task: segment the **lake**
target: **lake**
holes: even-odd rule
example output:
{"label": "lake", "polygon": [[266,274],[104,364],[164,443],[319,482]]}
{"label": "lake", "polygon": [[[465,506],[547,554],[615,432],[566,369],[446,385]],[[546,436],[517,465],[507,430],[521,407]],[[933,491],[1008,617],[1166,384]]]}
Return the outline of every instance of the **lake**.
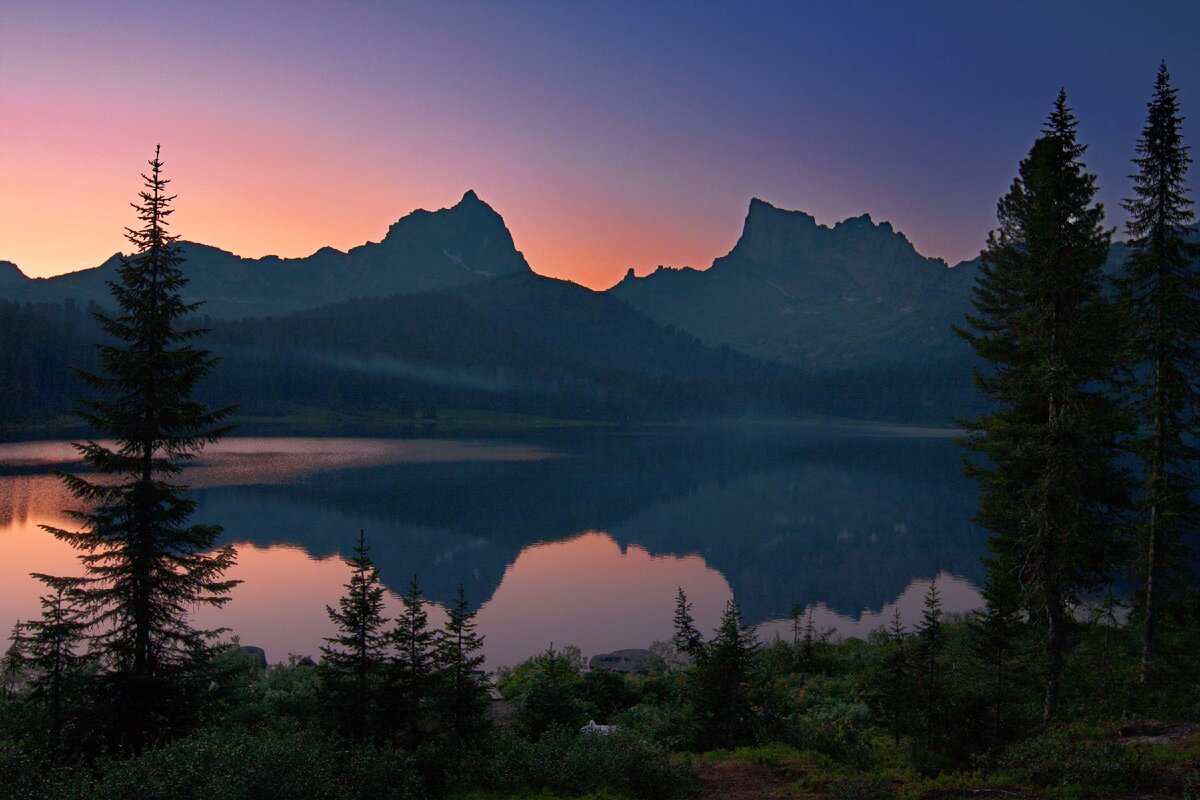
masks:
{"label": "lake", "polygon": [[[944,432],[821,428],[805,426],[728,425],[632,432],[587,430],[498,439],[232,438],[210,449],[183,473],[198,503],[195,521],[220,524],[239,555],[230,577],[242,580],[225,609],[199,611],[199,625],[228,627],[243,643],[262,646],[273,663],[291,654],[314,655],[332,630],[324,606],[336,603],[350,574],[342,559],[363,529],[388,589],[402,593],[415,574],[432,604],[430,621],[439,624],[461,581],[478,616],[489,666],[511,665],[550,646],[578,645],[586,655],[648,645],[671,636],[675,592],[681,586],[692,600],[699,628],[711,631],[731,594],[764,638],[791,633],[787,618],[794,603],[812,611],[817,624],[847,636],[864,636],[889,620],[895,608],[908,625],[919,619],[923,594],[936,578],[947,611],[962,612],[979,606],[986,535],[970,523],[978,493],[960,473],[960,450]],[[37,614],[40,586],[27,573],[81,574],[75,553],[38,526],[71,526],[64,512],[73,502],[51,470],[70,466],[74,454],[67,442],[0,444],[0,633]],[[401,605],[394,594],[387,599],[392,613]]]}

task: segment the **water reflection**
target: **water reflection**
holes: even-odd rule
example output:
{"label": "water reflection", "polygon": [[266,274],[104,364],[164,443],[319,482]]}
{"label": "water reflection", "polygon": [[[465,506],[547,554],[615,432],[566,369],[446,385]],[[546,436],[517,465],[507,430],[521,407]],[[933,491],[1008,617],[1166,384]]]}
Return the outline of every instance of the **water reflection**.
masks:
{"label": "water reflection", "polygon": [[[958,455],[948,440],[733,428],[698,432],[560,434],[522,442],[406,440],[231,439],[185,473],[199,503],[197,519],[222,524],[241,552],[234,577],[245,580],[225,610],[200,612],[202,625],[225,625],[278,660],[288,652],[314,653],[329,629],[323,606],[335,602],[348,575],[339,557],[365,527],[386,584],[401,591],[415,572],[433,601],[445,605],[461,580],[478,608],[491,664],[512,663],[550,644],[578,644],[588,653],[638,646],[669,636],[674,589],[682,585],[692,598],[701,628],[712,628],[732,591],[748,617],[770,635],[795,601],[813,609],[819,624],[860,636],[887,619],[896,603],[910,623],[919,617],[920,595],[936,575],[950,611],[976,606],[983,537],[969,522],[975,495],[958,473]],[[71,457],[68,446],[53,444],[0,447],[0,627],[36,613],[38,585],[26,576],[31,570],[76,574],[74,554],[36,526],[64,523],[61,510],[69,501],[47,467]]]}

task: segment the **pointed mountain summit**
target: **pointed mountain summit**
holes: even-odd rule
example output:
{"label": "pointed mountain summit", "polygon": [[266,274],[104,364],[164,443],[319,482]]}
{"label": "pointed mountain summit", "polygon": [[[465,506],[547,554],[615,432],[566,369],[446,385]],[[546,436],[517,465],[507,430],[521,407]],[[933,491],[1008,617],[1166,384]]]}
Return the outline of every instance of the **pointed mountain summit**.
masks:
{"label": "pointed mountain summit", "polygon": [[[219,318],[279,315],[340,301],[453,288],[500,275],[531,272],[528,263],[516,247],[502,217],[470,190],[455,206],[434,211],[416,210],[391,225],[382,241],[368,243],[343,252],[327,246],[304,258],[243,258],[222,249],[191,242],[180,242],[186,259],[183,269],[190,281],[184,297],[189,301],[205,301],[203,313]],[[25,302],[60,302],[70,297],[80,304],[110,302],[106,281],[112,279],[121,259],[118,253],[97,267],[46,279],[28,279],[13,268],[18,277],[8,277],[0,266],[0,298]]]}
{"label": "pointed mountain summit", "polygon": [[826,227],[805,212],[780,209],[758,198],[751,200],[741,236],[731,251],[705,271],[661,269],[641,279],[630,275],[609,290],[658,322],[687,330],[712,346],[726,345],[752,355],[793,363],[815,370],[840,369],[929,361],[960,349],[949,325],[960,320],[967,302],[973,270],[949,267],[943,260],[923,256],[888,222],[876,223],[866,214]]}

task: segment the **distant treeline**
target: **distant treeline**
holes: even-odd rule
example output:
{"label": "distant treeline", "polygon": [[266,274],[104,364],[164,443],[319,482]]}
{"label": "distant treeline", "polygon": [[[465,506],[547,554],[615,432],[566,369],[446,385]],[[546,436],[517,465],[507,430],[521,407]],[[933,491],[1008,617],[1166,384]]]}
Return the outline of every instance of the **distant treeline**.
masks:
{"label": "distant treeline", "polygon": [[[306,406],[336,413],[432,418],[446,411],[489,410],[562,418],[633,423],[716,417],[831,417],[943,423],[979,407],[970,383],[970,365],[959,359],[942,363],[816,374],[704,346],[686,332],[658,326],[617,299],[590,300],[585,310],[571,304],[580,287],[535,276],[512,276],[460,291],[398,296],[341,303],[285,317],[236,321],[195,320],[212,331],[204,339],[221,361],[200,392],[213,405],[237,404],[242,416],[285,417]],[[89,310],[73,305],[21,305],[0,301],[0,386],[0,427],[12,428],[62,423],[85,390],[73,369],[95,370],[95,345],[104,338]]]}

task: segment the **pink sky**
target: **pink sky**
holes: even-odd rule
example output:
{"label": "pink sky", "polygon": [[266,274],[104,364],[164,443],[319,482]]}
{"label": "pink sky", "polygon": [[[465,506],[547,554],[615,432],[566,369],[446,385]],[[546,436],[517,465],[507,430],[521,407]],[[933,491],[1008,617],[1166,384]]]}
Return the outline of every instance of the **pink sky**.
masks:
{"label": "pink sky", "polygon": [[660,264],[706,267],[735,243],[751,196],[811,213],[824,225],[866,212],[906,233],[922,253],[954,261],[975,256],[994,220],[995,198],[1004,192],[1060,85],[1069,86],[1110,213],[1116,214],[1154,71],[1163,56],[1173,63],[1187,114],[1198,58],[1187,26],[1156,15],[1109,9],[1086,18],[1031,8],[1005,17],[956,7],[905,9],[884,3],[858,11],[765,3],[751,13],[737,5],[485,3],[107,2],[5,0],[0,12],[0,256],[35,277],[93,266],[120,249],[144,163],[159,142],[178,197],[175,229],[184,237],[248,256],[304,256],[327,244],[342,250],[383,236],[389,224],[416,208],[444,208],[473,188],[502,215],[535,271],[600,287],[615,283],[631,265],[641,275]]}

